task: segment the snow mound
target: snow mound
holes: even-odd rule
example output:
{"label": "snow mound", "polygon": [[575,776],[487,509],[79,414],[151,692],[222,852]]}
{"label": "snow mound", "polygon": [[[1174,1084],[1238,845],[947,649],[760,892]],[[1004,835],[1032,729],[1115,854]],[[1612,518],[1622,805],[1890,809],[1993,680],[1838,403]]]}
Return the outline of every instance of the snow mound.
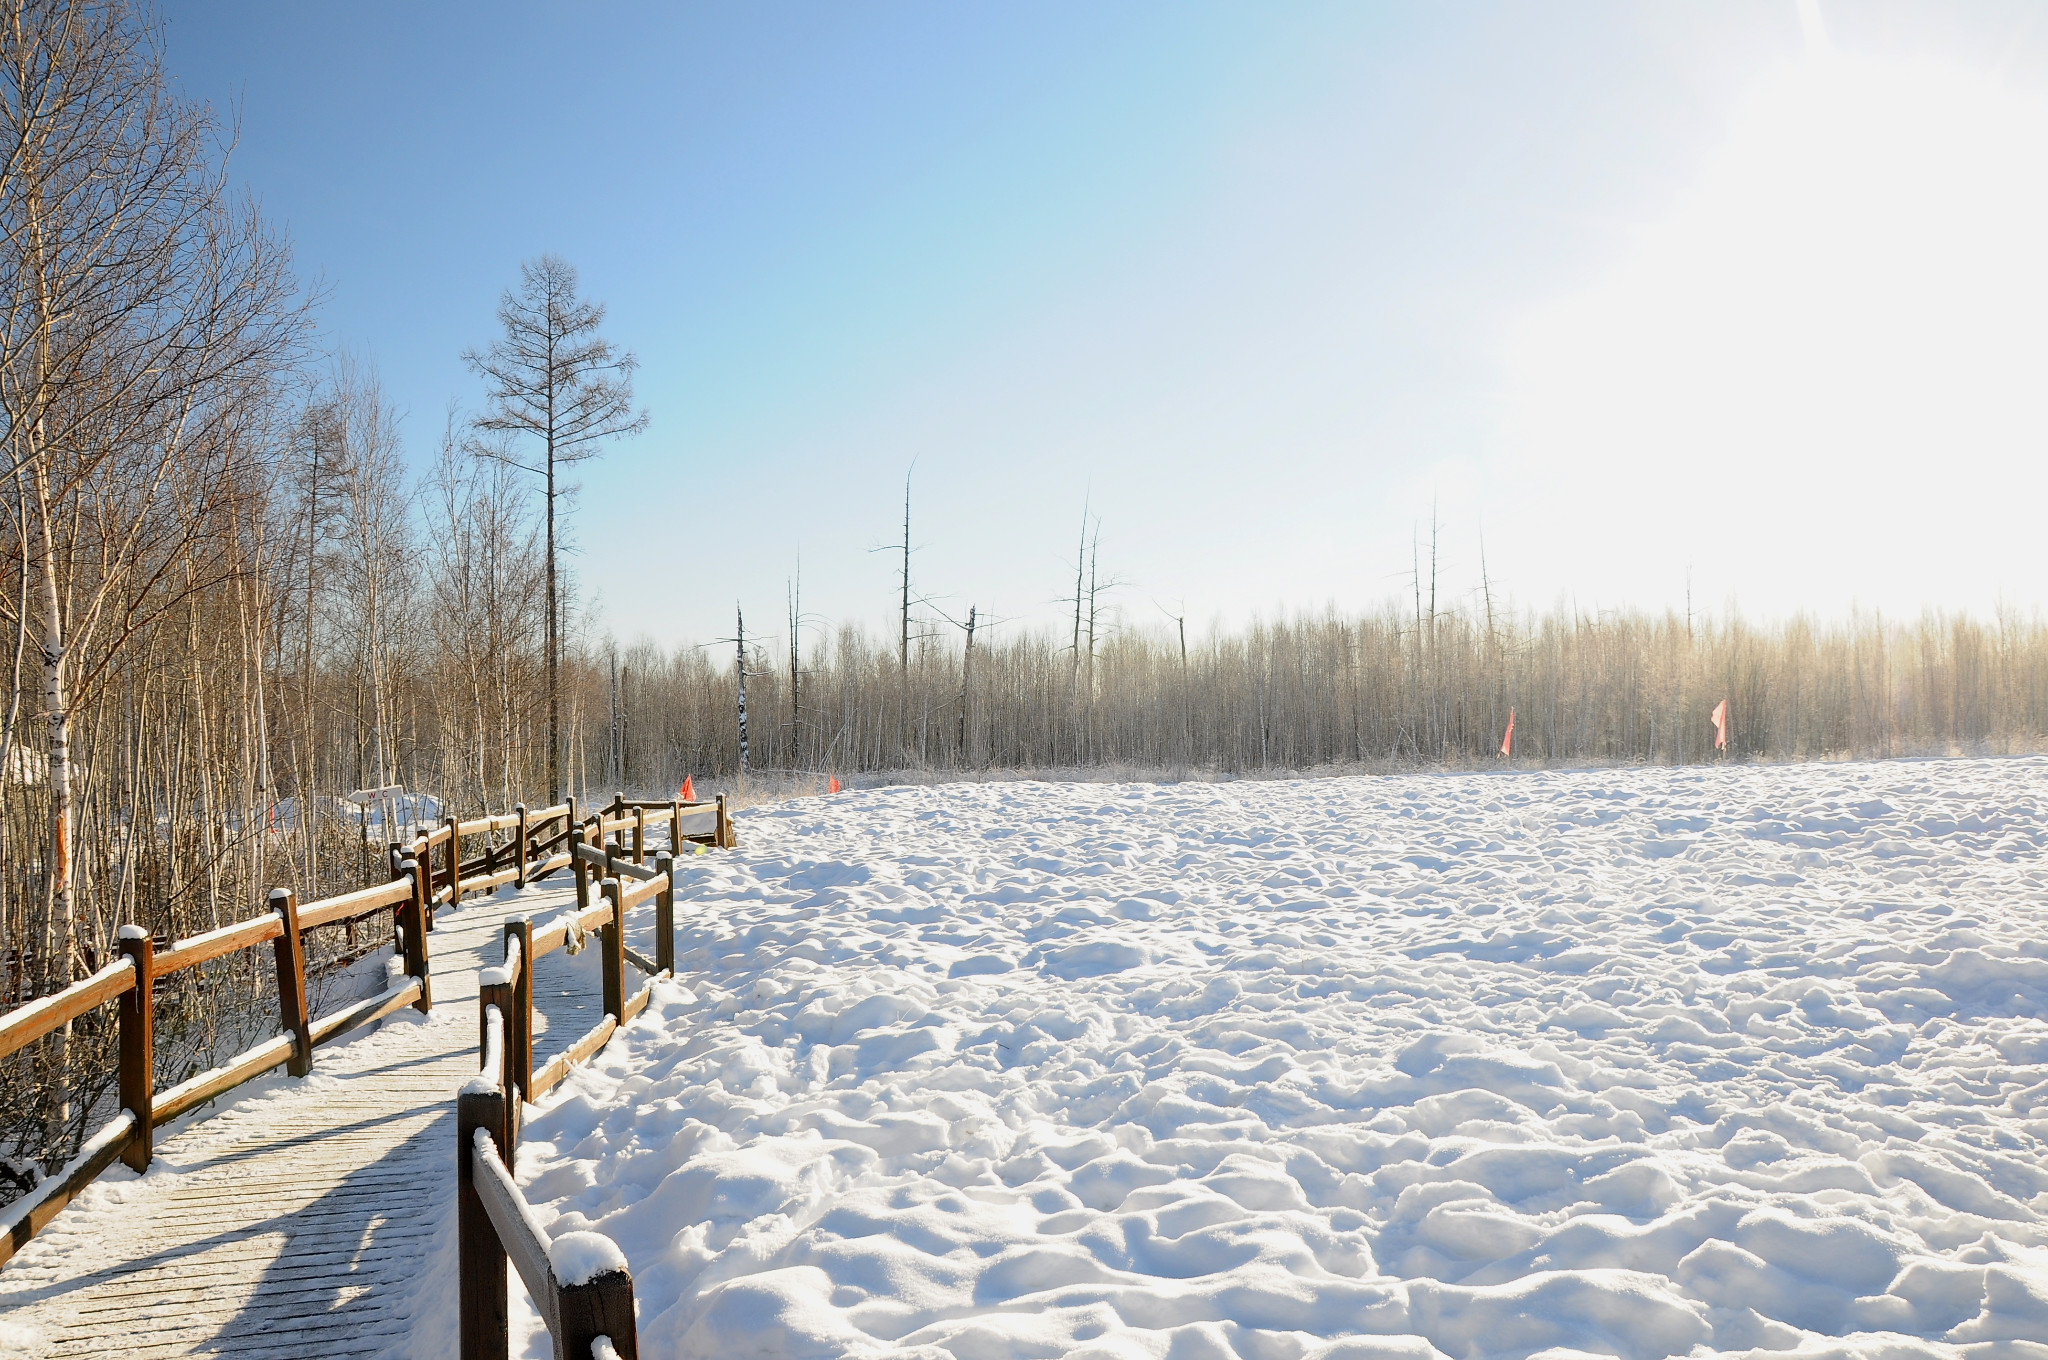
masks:
{"label": "snow mound", "polygon": [[2027,760],[1390,778],[1170,787],[967,785],[847,793],[826,821],[801,803],[747,812],[743,852],[680,863],[677,981],[524,1131],[528,1191],[558,1234],[605,1233],[632,1263],[645,1353],[671,1356],[1168,1357],[1172,1360],[1502,1360],[1786,1355],[1796,1360],[2048,1356],[2048,807],[2048,763]]}

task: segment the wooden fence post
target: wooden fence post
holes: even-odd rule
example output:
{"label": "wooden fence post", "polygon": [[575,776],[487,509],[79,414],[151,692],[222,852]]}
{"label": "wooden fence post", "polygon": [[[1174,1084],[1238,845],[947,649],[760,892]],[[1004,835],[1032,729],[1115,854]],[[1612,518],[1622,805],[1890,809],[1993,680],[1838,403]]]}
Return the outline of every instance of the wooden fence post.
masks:
{"label": "wooden fence post", "polygon": [[733,849],[733,841],[728,804],[728,794],[720,793],[716,797],[717,816],[715,842],[719,848]]}
{"label": "wooden fence post", "polygon": [[304,953],[298,923],[295,895],[291,889],[278,888],[269,893],[269,906],[280,918],[281,934],[273,941],[282,1029],[293,1038],[294,1050],[287,1062],[288,1073],[296,1078],[310,1075],[312,1068],[312,1046],[306,997]]}
{"label": "wooden fence post", "polygon": [[637,1333],[631,1277],[627,1271],[615,1269],[599,1273],[586,1282],[560,1286],[556,1308],[561,1334],[555,1338],[555,1355],[581,1359],[592,1355],[592,1343],[597,1336],[608,1336],[620,1360],[638,1360]]}
{"label": "wooden fence post", "polygon": [[475,1150],[477,1129],[486,1130],[494,1142],[504,1123],[505,1092],[491,1092],[461,1092],[457,1099],[458,1163],[458,1283],[460,1360],[506,1360],[509,1350],[507,1255],[475,1187]]}
{"label": "wooden fence post", "polygon": [[[402,955],[405,949],[403,924],[405,915],[405,906],[394,906],[392,913],[392,946],[394,955]],[[394,847],[387,852],[388,880],[395,881],[405,876],[398,856]]]}
{"label": "wooden fence post", "polygon": [[124,1162],[137,1172],[147,1171],[153,1153],[153,1020],[154,942],[144,927],[123,925],[119,931],[118,946],[135,968],[135,987],[122,995],[119,1006],[119,1094],[122,1107],[135,1115],[136,1127],[121,1155]]}
{"label": "wooden fence post", "polygon": [[511,1081],[521,1099],[526,1099],[531,1087],[533,1036],[532,1009],[533,957],[531,920],[522,918],[504,923],[504,934],[508,944],[514,939],[518,941],[520,964],[513,977],[511,1008],[505,1012],[507,1056]]}
{"label": "wooden fence post", "polygon": [[436,882],[431,843],[414,842],[420,844],[419,861],[424,883],[428,930],[434,929]]}
{"label": "wooden fence post", "polygon": [[515,882],[516,886],[523,889],[528,885],[527,871],[529,839],[529,826],[528,809],[521,803],[516,806],[517,825],[516,830],[517,870]]}
{"label": "wooden fence post", "polygon": [[[509,1016],[515,987],[512,982],[481,985],[479,991],[479,1036],[480,1073],[498,1085],[508,1098],[500,1102],[501,1123],[491,1131],[504,1156],[509,1158],[517,1145],[517,1103],[510,1098],[510,1089],[507,1079],[512,1063]],[[501,1019],[500,1067],[496,1072],[483,1071],[483,1066],[489,1055],[489,1012],[495,1006]]]}
{"label": "wooden fence post", "polygon": [[459,822],[456,817],[450,816],[445,819],[449,831],[448,846],[449,881],[451,890],[450,901],[451,909],[459,904],[462,897]]}
{"label": "wooden fence post", "polygon": [[579,913],[590,906],[589,867],[584,859],[578,852],[585,844],[586,831],[581,825],[572,822],[569,834],[569,843],[572,870],[574,875],[576,903]]}
{"label": "wooden fence post", "polygon": [[413,1004],[422,1014],[431,1012],[431,984],[426,936],[424,928],[423,879],[414,860],[406,859],[401,864],[411,882],[412,894],[407,908],[404,931],[405,945],[405,971],[421,983],[421,995]]}
{"label": "wooden fence post", "polygon": [[681,799],[671,800],[668,842],[672,853],[680,855],[682,841],[680,829],[680,821],[682,810]]}
{"label": "wooden fence post", "polygon": [[645,835],[646,807],[636,805],[634,809],[634,822],[632,843],[634,864],[645,865]]}
{"label": "wooden fence post", "polygon": [[599,929],[603,980],[602,984],[604,1012],[623,1024],[624,984],[624,959],[620,880],[608,876],[601,885],[601,890],[611,909],[610,920]]}
{"label": "wooden fence post", "polygon": [[664,850],[657,853],[655,862],[662,886],[656,898],[656,965],[658,970],[673,975],[674,959],[674,890],[673,877],[674,857],[672,851]]}

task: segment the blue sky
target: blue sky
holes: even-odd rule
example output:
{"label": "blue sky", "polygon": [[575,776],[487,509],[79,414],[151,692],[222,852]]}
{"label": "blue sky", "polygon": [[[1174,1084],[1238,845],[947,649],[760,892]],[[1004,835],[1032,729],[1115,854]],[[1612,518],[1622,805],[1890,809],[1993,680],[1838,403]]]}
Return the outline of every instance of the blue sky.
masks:
{"label": "blue sky", "polygon": [[829,619],[887,617],[902,480],[914,458],[914,581],[945,608],[1030,621],[1059,613],[1084,500],[1101,516],[1101,559],[1132,622],[1370,604],[1408,589],[1414,536],[1440,517],[1443,598],[1477,589],[1481,533],[1494,586],[1533,606],[1737,601],[1759,613],[2039,601],[2024,505],[2042,483],[2043,418],[2027,395],[2048,286],[2027,262],[2048,218],[2048,121],[2039,103],[2048,34],[2020,5],[1847,7],[1575,5],[285,5],[168,2],[168,62],[183,91],[240,113],[234,170],[293,236],[303,272],[325,285],[324,338],[375,362],[420,464],[433,455],[449,405],[481,399],[458,354],[491,339],[495,301],[524,258],[552,250],[576,263],[613,339],[637,353],[649,432],[587,467],[573,535],[612,629],[674,643],[725,635],[736,600],[769,629],[801,552],[807,609]]}

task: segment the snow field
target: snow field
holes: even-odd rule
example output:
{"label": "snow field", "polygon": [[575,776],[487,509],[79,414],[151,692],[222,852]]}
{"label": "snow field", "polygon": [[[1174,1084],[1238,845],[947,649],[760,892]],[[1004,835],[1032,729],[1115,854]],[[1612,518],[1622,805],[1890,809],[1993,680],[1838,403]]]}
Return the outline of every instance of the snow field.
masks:
{"label": "snow field", "polygon": [[521,1179],[554,1232],[600,1230],[620,1243],[634,1271],[645,1354],[664,1356],[1160,1357],[1313,1360],[1618,1356],[2048,1357],[2048,951],[2043,762],[2027,760],[1400,777],[1170,786],[993,784],[868,791],[747,812],[739,852],[686,859],[678,869],[679,978],[524,1130]]}

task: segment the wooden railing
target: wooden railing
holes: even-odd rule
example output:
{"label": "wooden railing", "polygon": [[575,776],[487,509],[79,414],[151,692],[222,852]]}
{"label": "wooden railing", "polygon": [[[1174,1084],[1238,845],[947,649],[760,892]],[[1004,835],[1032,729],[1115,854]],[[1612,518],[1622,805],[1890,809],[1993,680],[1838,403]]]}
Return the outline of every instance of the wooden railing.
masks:
{"label": "wooden railing", "polygon": [[[412,860],[392,882],[298,908],[290,890],[273,890],[267,914],[180,941],[160,951],[141,927],[121,926],[118,942],[122,957],[89,978],[0,1017],[0,1058],[14,1052],[110,1001],[118,1001],[118,1085],[120,1110],[65,1167],[0,1212],[0,1264],[4,1264],[88,1184],[118,1159],[138,1171],[147,1170],[153,1155],[153,1129],[283,1064],[295,1077],[310,1074],[313,1049],[410,1003],[425,1012],[431,1005],[422,893]],[[154,996],[160,981],[183,970],[267,942],[274,948],[281,1032],[219,1066],[161,1091],[154,1090]],[[377,995],[317,1020],[306,1005],[304,936],[312,930],[349,922],[392,909],[406,977]]]}
{"label": "wooden railing", "polygon": [[[667,825],[675,845],[695,842],[729,848],[735,843],[725,797],[710,803],[633,803],[620,796],[596,814],[578,821],[574,799],[554,807],[444,823],[389,849],[391,881],[300,906],[288,889],[273,890],[266,914],[158,948],[137,925],[119,928],[120,959],[64,989],[0,1015],[0,1059],[111,1002],[118,1002],[118,1111],[64,1167],[0,1211],[0,1267],[117,1159],[142,1172],[152,1161],[154,1129],[282,1065],[294,1077],[310,1074],[313,1049],[408,1004],[425,1013],[432,1005],[428,942],[436,908],[507,883],[527,884],[571,865],[577,866],[579,915],[589,912],[589,839],[631,829],[631,863],[622,865],[637,881],[625,905],[653,896],[644,864],[647,827]],[[154,1089],[154,999],[158,981],[181,971],[265,943],[273,945],[281,1032],[216,1067],[161,1091]],[[393,948],[403,960],[404,981],[330,1015],[316,1018],[307,1010],[305,935],[388,911],[393,913]],[[483,837],[481,853],[465,862],[462,846]],[[664,921],[672,914],[672,890],[664,893]],[[523,1030],[530,1061],[530,1009]],[[642,991],[631,1015],[647,1004]]]}
{"label": "wooden railing", "polygon": [[460,1360],[505,1360],[509,1353],[508,1261],[517,1269],[550,1334],[556,1360],[637,1360],[637,1330],[631,1277],[620,1249],[605,1235],[579,1231],[552,1237],[539,1223],[510,1172],[521,1104],[509,1078],[512,1054],[499,1005],[487,1001],[482,1008],[483,1038],[480,1072],[458,1094],[458,1291],[461,1302],[459,1348]]}
{"label": "wooden railing", "polygon": [[[460,1360],[506,1360],[509,1348],[506,1261],[511,1260],[547,1323],[557,1360],[635,1360],[638,1350],[631,1277],[622,1252],[600,1233],[575,1233],[552,1239],[538,1224],[512,1177],[523,1104],[537,1101],[647,1006],[654,984],[672,972],[674,939],[673,855],[664,849],[645,866],[645,807],[632,820],[632,848],[614,839],[591,845],[581,824],[569,828],[569,854],[576,881],[576,906],[539,927],[528,917],[504,924],[503,962],[480,975],[480,1075],[463,1088],[458,1104]],[[534,1073],[532,1064],[534,965],[556,949],[580,950],[593,930],[600,955],[604,1014],[597,1025]],[[649,900],[653,902],[656,958],[651,961],[624,945],[626,912]],[[651,976],[632,996],[624,994],[627,963]],[[598,819],[593,824],[623,829],[629,818]],[[729,844],[729,823],[718,834]]]}

